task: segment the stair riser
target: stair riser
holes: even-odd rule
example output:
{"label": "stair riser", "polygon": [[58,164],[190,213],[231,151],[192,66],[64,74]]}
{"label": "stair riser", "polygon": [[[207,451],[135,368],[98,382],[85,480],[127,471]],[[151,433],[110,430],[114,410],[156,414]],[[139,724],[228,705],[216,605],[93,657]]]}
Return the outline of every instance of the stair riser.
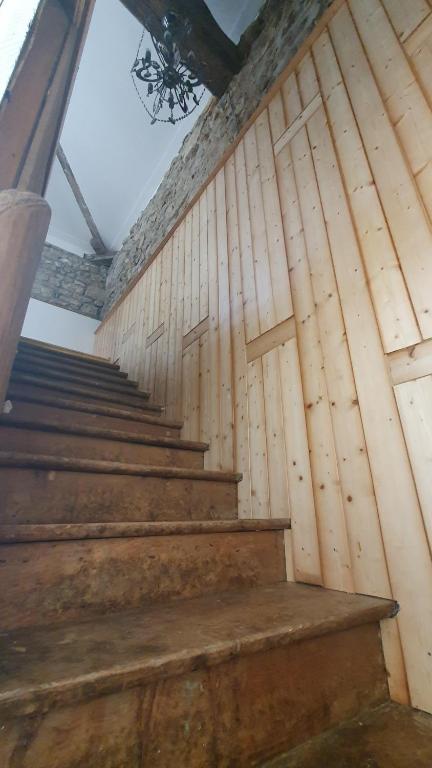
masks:
{"label": "stair riser", "polygon": [[237,519],[237,485],[233,482],[217,482],[210,480],[137,476],[8,468],[2,467],[0,471],[0,517],[2,524],[17,523],[127,522],[154,520],[192,520]]}
{"label": "stair riser", "polygon": [[24,352],[31,354],[39,354],[48,356],[53,359],[61,361],[68,361],[78,365],[82,364],[94,366],[106,370],[118,370],[119,366],[111,362],[107,359],[83,353],[76,353],[75,351],[67,349],[55,349],[51,346],[43,346],[38,344],[28,343],[21,340],[18,345],[18,353]]}
{"label": "stair riser", "polygon": [[85,372],[81,373],[74,370],[70,370],[59,369],[42,364],[37,366],[24,364],[16,360],[13,367],[13,373],[17,375],[21,374],[40,377],[49,381],[69,382],[86,387],[94,387],[103,391],[108,391],[119,392],[123,394],[134,394],[137,390],[136,384],[126,379],[112,380],[94,375],[90,375]]}
{"label": "stair riser", "polygon": [[208,768],[223,767],[248,768],[256,766],[369,707],[378,705],[388,698],[387,687],[378,626],[371,624],[238,658],[207,668],[83,702],[58,708],[40,718],[20,718],[5,724],[3,732],[4,768],[16,768],[10,755],[17,754],[19,744],[30,744],[21,748],[22,768],[74,768],[79,765],[97,768],[159,768]]}
{"label": "stair riser", "polygon": [[89,404],[102,405],[117,408],[125,407],[144,413],[160,413],[160,408],[156,406],[152,406],[146,399],[128,397],[114,392],[110,393],[98,392],[89,388],[82,388],[70,383],[59,384],[58,382],[54,382],[34,384],[26,383],[12,378],[11,382],[14,392],[23,394],[28,397],[36,397],[41,394],[45,395],[49,392],[52,392],[53,396],[62,396],[72,398]]}
{"label": "stair riser", "polygon": [[18,351],[16,360],[26,364],[26,365],[51,366],[55,369],[69,371],[80,372],[84,375],[88,374],[96,378],[102,377],[107,379],[120,380],[127,378],[127,374],[115,368],[111,368],[73,360],[67,358],[59,359],[49,354],[37,352]]}
{"label": "stair riser", "polygon": [[[48,420],[53,420],[66,426],[86,426],[119,430],[141,435],[153,435],[178,439],[180,435],[180,429],[166,427],[161,423],[151,423],[89,413],[50,406],[44,404],[15,400],[13,397],[12,402],[13,407],[11,415],[18,418],[36,420],[42,425]],[[1,423],[7,423],[7,415],[3,415]],[[152,418],[158,418],[158,414],[152,414]]]}
{"label": "stair riser", "polygon": [[123,404],[133,408],[146,409],[147,405],[148,397],[120,392],[103,388],[89,384],[57,379],[49,377],[37,376],[27,379],[27,374],[12,373],[11,384],[20,384],[25,386],[34,387],[46,392],[48,391],[72,394],[88,402],[98,402],[102,401],[106,403],[117,404]]}
{"label": "stair riser", "polygon": [[186,598],[217,591],[244,588],[276,583],[286,579],[283,531],[210,534],[32,543],[0,546],[0,581],[9,588],[0,591],[0,611],[3,629],[85,619],[92,615],[137,608],[161,599]]}
{"label": "stair riser", "polygon": [[87,436],[59,434],[52,432],[9,427],[0,424],[0,450],[25,452],[31,446],[32,453],[66,457],[71,458],[84,458],[134,463],[155,466],[161,466],[202,469],[204,465],[204,456],[203,452],[181,449],[168,448]]}

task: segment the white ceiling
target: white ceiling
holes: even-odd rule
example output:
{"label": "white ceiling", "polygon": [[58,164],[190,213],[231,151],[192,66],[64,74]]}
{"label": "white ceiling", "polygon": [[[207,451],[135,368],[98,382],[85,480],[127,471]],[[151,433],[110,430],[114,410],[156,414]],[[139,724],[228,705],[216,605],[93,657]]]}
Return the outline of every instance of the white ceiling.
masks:
{"label": "white ceiling", "polygon": [[[61,143],[81,189],[107,247],[113,250],[118,249],[132,226],[155,192],[185,136],[189,131],[210,97],[207,91],[198,109],[190,116],[174,126],[160,123],[152,126],[139,100],[131,80],[130,71],[142,33],[142,27],[118,0],[97,0],[61,137]],[[46,196],[53,212],[48,238],[49,242],[81,255],[85,252],[91,253],[90,236],[58,161],[53,166]],[[207,4],[218,22],[236,43],[242,32],[255,17],[263,0],[207,0]]]}

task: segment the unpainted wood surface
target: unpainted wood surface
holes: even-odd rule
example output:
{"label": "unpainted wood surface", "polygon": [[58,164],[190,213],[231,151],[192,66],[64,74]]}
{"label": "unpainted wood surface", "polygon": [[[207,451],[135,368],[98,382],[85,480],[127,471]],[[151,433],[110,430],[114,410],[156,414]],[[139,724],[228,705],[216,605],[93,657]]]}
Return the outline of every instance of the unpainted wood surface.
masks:
{"label": "unpainted wood surface", "polygon": [[[383,641],[392,698],[432,712],[432,585],[430,483],[432,436],[430,344],[432,333],[432,6],[429,0],[348,0],[338,3],[272,95],[174,233],[136,285],[101,326],[96,337],[97,352],[120,361],[127,371],[145,370],[139,384],[149,389],[154,378],[168,381],[167,414],[185,421],[184,435],[209,442],[207,467],[240,470],[239,506],[241,517],[292,517],[291,571],[296,579],[341,589],[397,598],[402,608],[397,623],[383,626]],[[141,306],[149,316],[163,294],[161,277],[166,252],[172,260],[171,302],[166,308],[169,330],[168,353],[149,354],[137,339],[133,354],[121,345],[122,334]],[[208,308],[208,331],[182,351],[182,338],[197,326]],[[278,338],[279,330],[295,326],[295,337]]]}

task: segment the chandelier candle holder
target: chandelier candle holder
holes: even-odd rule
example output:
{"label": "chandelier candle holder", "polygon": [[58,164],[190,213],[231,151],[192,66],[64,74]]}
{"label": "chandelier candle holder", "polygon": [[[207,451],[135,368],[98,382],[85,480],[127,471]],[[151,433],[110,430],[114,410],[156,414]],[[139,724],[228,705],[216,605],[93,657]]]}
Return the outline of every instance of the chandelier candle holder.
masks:
{"label": "chandelier candle holder", "polygon": [[[150,33],[158,60],[153,59],[151,51],[147,48],[144,56],[141,55],[146,29],[143,32],[131,73],[134,86],[143,105],[153,124],[160,122],[175,124],[189,115],[197,108],[205,91],[197,72],[195,57],[192,51],[188,52],[187,61],[182,60],[176,40],[191,33],[191,25],[188,19],[182,20],[175,11],[170,11],[162,18],[162,26],[164,30],[163,43]],[[146,85],[145,98],[139,88],[137,81]],[[152,100],[151,109],[147,104],[148,100]]]}

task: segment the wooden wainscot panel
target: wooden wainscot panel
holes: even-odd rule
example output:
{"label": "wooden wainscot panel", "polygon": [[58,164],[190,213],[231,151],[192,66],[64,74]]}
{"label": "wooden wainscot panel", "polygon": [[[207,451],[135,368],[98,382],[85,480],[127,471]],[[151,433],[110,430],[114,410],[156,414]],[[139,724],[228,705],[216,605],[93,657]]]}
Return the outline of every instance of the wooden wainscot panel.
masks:
{"label": "wooden wainscot panel", "polygon": [[164,332],[164,323],[160,323],[162,324],[151,334],[147,337],[146,344],[146,348],[150,347],[150,346],[160,338]]}
{"label": "wooden wainscot panel", "polygon": [[183,337],[182,344],[182,349],[184,350],[192,344],[204,334],[208,331],[209,327],[209,320],[208,315],[204,320],[197,325],[188,333]]}
{"label": "wooden wainscot panel", "polygon": [[249,363],[274,349],[285,342],[295,337],[296,333],[295,328],[295,318],[292,316],[281,323],[253,340],[246,345],[247,362]]}
{"label": "wooden wainscot panel", "polygon": [[395,352],[389,355],[388,358],[392,380],[394,385],[399,384],[432,374],[432,338],[419,344]]}

